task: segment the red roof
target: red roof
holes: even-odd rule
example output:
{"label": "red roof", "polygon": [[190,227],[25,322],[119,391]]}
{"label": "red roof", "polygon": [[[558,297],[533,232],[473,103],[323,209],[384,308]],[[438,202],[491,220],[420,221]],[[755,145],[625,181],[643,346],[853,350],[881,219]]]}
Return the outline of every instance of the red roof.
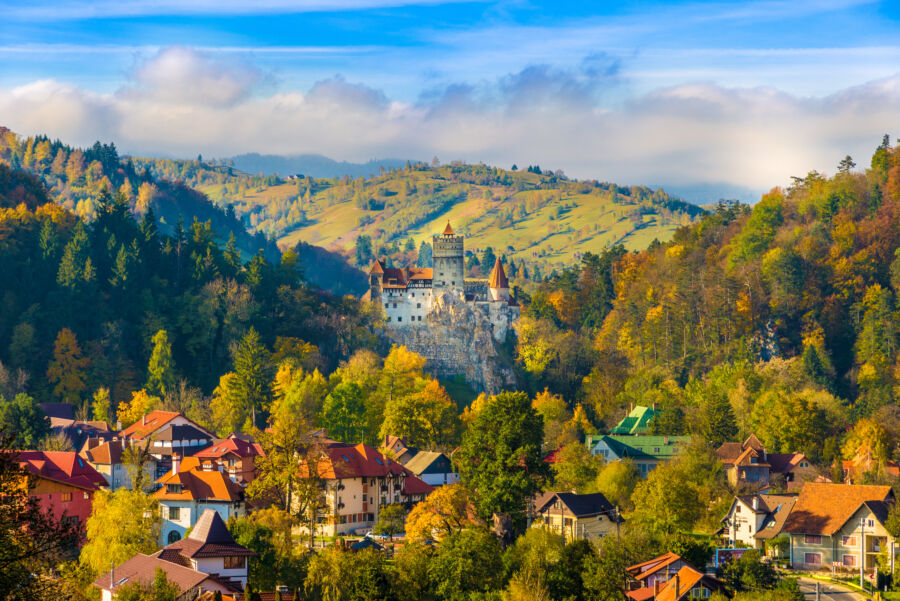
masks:
{"label": "red roof", "polygon": [[493,289],[509,289],[509,284],[499,257],[497,257],[489,278],[489,287]]}
{"label": "red roof", "polygon": [[[416,476],[408,469],[396,461],[390,459],[371,446],[361,443],[354,446],[349,444],[338,443],[327,447],[323,450],[327,459],[319,464],[318,469],[322,478],[331,479],[338,479],[362,477],[383,477],[391,474],[405,476],[403,488],[403,494],[428,494],[435,489]],[[301,466],[302,474],[305,466]]]}
{"label": "red roof", "polygon": [[175,418],[182,414],[176,412],[155,410],[144,416],[137,422],[122,431],[120,435],[137,439],[141,439],[156,431]]}
{"label": "red roof", "polygon": [[443,233],[444,236],[454,236],[454,233],[450,225],[449,219]]}
{"label": "red roof", "polygon": [[20,451],[17,455],[17,460],[22,467],[31,473],[41,478],[66,484],[88,490],[96,490],[102,486],[108,486],[105,478],[75,452]]}
{"label": "red roof", "polygon": [[[196,500],[219,501],[236,501],[242,498],[242,487],[221,472],[192,469],[188,471],[170,472],[157,480],[162,487],[153,494],[156,499],[165,500]],[[168,485],[181,485],[179,490],[173,488],[173,492],[169,492]]]}
{"label": "red roof", "polygon": [[214,440],[209,447],[194,454],[193,456],[199,458],[219,458],[230,453],[242,458],[265,455],[260,444],[246,441],[232,435],[225,439]]}

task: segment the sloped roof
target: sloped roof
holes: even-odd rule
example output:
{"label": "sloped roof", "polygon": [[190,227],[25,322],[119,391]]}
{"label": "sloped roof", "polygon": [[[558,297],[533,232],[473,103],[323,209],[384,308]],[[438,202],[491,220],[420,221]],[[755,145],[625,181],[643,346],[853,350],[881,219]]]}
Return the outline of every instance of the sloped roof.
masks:
{"label": "sloped roof", "polygon": [[605,442],[616,455],[621,458],[664,460],[670,459],[679,453],[683,445],[689,443],[691,436],[660,436],[638,435],[604,435],[600,436],[589,436],[587,440],[591,449],[601,440]]}
{"label": "sloped roof", "polygon": [[130,426],[122,431],[121,435],[137,439],[141,439],[155,432],[177,417],[182,414],[178,412],[163,411],[158,410],[152,411]]}
{"label": "sloped roof", "polygon": [[850,485],[844,484],[807,482],[804,486],[793,509],[784,526],[783,531],[793,533],[831,535],[838,531],[863,504],[870,501],[882,502],[893,498],[891,486]]}
{"label": "sloped roof", "polygon": [[444,455],[443,453],[431,451],[419,451],[402,465],[417,475],[421,473]]}
{"label": "sloped roof", "polygon": [[764,447],[757,437],[752,432],[744,442],[724,442],[716,451],[717,456],[724,464],[732,464],[743,454],[746,449],[751,448],[762,452],[766,451]]}
{"label": "sloped roof", "polygon": [[[434,490],[434,488],[420,480],[413,472],[396,461],[388,458],[371,446],[361,443],[354,445],[342,443],[337,443],[326,447],[323,451],[324,455],[317,467],[321,478],[330,479],[337,479],[363,477],[383,477],[389,475],[405,475],[402,494],[426,494]],[[308,469],[306,463],[301,463],[299,470],[301,477]]]}
{"label": "sloped roof", "polygon": [[108,465],[122,464],[122,458],[126,445],[126,441],[121,439],[104,442],[89,449],[85,449],[81,453],[89,462],[94,463]]}
{"label": "sloped roof", "polygon": [[[196,469],[186,471],[180,471],[174,474],[170,472],[155,481],[162,486],[152,495],[156,498],[162,500],[203,500],[236,501],[241,499],[243,490],[241,486],[219,471],[204,471]],[[182,484],[181,492],[167,492],[168,484]]]}
{"label": "sloped roof", "polygon": [[88,490],[96,490],[102,486],[108,486],[105,478],[75,452],[16,451],[16,459],[21,466],[30,473],[41,478]]}
{"label": "sloped roof", "polygon": [[582,494],[577,494],[569,492],[554,492],[550,491],[541,496],[536,503],[536,509],[539,513],[544,511],[549,505],[558,499],[574,517],[588,517],[600,514],[606,514],[610,520],[614,519],[614,507],[602,493]]}
{"label": "sloped roof", "polygon": [[646,430],[650,421],[658,413],[651,407],[639,406],[635,406],[626,417],[621,420],[615,427],[610,430],[609,434],[643,434]]}
{"label": "sloped roof", "polygon": [[[676,601],[689,594],[692,588],[703,581],[711,590],[718,590],[722,588],[721,582],[714,578],[706,575],[694,568],[686,565],[677,572],[675,577],[671,578],[665,583],[660,591],[656,596],[656,601]],[[676,591],[676,582],[678,586]]]}
{"label": "sloped roof", "polygon": [[209,447],[194,454],[194,457],[201,458],[218,458],[231,453],[241,458],[265,455],[260,444],[243,440],[233,435],[227,438],[213,440]]}
{"label": "sloped roof", "polygon": [[375,259],[370,267],[369,274],[383,274],[385,267],[383,263],[380,259]]}
{"label": "sloped roof", "polygon": [[447,236],[453,236],[455,235],[451,227],[449,220],[448,220],[447,224],[444,230],[443,231],[442,235]]}
{"label": "sloped roof", "polygon": [[668,552],[646,561],[627,567],[626,571],[630,574],[637,580],[643,580],[660,570],[679,561],[684,561],[680,556],[672,552]]}
{"label": "sloped roof", "polygon": [[[736,496],[736,502],[740,501],[754,513],[766,515],[758,532],[753,535],[756,539],[770,539],[780,534],[797,500],[797,496],[792,494],[749,494]],[[758,498],[758,508],[753,510],[753,498]]]}
{"label": "sloped roof", "polygon": [[[763,451],[759,451],[751,447],[747,447],[734,461],[733,465],[738,466],[749,466],[768,467],[769,465],[764,458],[765,454]],[[756,460],[755,464],[753,461],[754,457]]]}
{"label": "sloped roof", "polygon": [[51,420],[55,418],[65,420],[74,421],[75,415],[74,406],[69,403],[40,403],[39,406],[41,409]]}
{"label": "sloped roof", "polygon": [[494,265],[489,278],[489,287],[493,289],[509,289],[509,284],[501,262],[499,257],[496,257]]}
{"label": "sloped roof", "polygon": [[206,509],[194,526],[189,536],[169,545],[156,554],[167,561],[183,564],[183,557],[187,559],[232,556],[243,556],[247,557],[256,556],[254,552],[236,543],[219,514],[214,509]]}
{"label": "sloped roof", "polygon": [[[139,553],[119,566],[115,567],[112,576],[109,571],[94,581],[93,585],[106,590],[114,590],[120,586],[132,583],[137,583],[144,586],[151,585],[155,577],[157,568],[162,569],[166,574],[168,580],[178,588],[180,594],[190,590],[210,578],[208,574],[200,572],[176,563],[170,562],[158,557],[150,556]],[[115,578],[115,582],[111,584],[111,578]]]}
{"label": "sloped roof", "polygon": [[770,466],[770,470],[774,472],[786,474],[797,468],[801,462],[805,461],[807,457],[802,453],[790,453],[780,454],[772,453],[767,455],[767,460]]}

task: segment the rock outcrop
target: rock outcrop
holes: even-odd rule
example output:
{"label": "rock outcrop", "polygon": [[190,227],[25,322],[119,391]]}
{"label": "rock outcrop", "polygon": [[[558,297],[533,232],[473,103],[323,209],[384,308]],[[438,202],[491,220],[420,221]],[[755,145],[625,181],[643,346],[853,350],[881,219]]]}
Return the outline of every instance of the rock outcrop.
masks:
{"label": "rock outcrop", "polygon": [[[457,295],[446,291],[436,299],[426,322],[387,329],[386,333],[397,345],[404,345],[427,359],[426,370],[438,377],[461,375],[476,391],[492,394],[505,389],[516,389],[515,373],[510,366],[504,364],[495,346],[495,329],[500,325],[491,322],[487,314],[478,307],[464,301]],[[503,326],[515,328],[517,324],[513,323]]]}

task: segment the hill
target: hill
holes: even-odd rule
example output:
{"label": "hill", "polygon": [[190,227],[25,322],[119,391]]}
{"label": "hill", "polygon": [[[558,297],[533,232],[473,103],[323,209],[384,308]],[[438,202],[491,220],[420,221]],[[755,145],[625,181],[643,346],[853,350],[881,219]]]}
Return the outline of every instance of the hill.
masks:
{"label": "hill", "polygon": [[[292,247],[302,240],[341,253],[359,267],[366,268],[375,254],[400,263],[416,260],[416,250],[449,220],[456,231],[467,236],[467,249],[478,257],[488,247],[516,265],[515,272],[529,273],[532,278],[564,268],[588,252],[596,253],[620,244],[629,249],[642,249],[654,240],[668,240],[678,227],[690,223],[706,211],[663,192],[641,186],[621,187],[611,183],[570,180],[560,173],[544,172],[537,166],[520,171],[457,163],[445,165],[409,164],[370,178],[336,178],[256,176],[243,173],[228,164],[134,158],[135,164],[157,175],[182,179],[222,207],[231,207],[252,231],[263,232],[284,247]],[[472,264],[471,276],[481,275],[479,265]]]}
{"label": "hill", "polygon": [[243,172],[254,174],[288,176],[301,174],[318,178],[363,177],[373,177],[381,171],[402,167],[405,161],[398,159],[371,160],[365,163],[354,163],[343,161],[336,161],[322,155],[312,154],[283,156],[279,155],[264,155],[256,153],[248,153],[239,155],[226,159],[226,163]]}

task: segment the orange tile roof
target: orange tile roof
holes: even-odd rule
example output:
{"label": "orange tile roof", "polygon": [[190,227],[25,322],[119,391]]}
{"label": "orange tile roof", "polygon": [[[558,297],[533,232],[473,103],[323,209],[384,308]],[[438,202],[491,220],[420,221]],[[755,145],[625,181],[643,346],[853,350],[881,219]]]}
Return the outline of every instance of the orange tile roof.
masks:
{"label": "orange tile roof", "polygon": [[[162,500],[203,500],[236,501],[241,499],[243,488],[219,471],[207,471],[196,469],[192,469],[185,471],[180,471],[174,474],[170,472],[155,481],[162,486],[152,495],[156,498]],[[168,484],[182,484],[181,492],[168,492],[167,488]]]}
{"label": "orange tile roof", "polygon": [[892,497],[892,490],[890,486],[874,486],[808,482],[802,488],[797,501],[782,531],[790,533],[817,534],[830,536],[837,532],[858,509],[863,504],[868,501],[885,501]]}
{"label": "orange tile roof", "polygon": [[213,440],[209,447],[194,454],[194,457],[203,458],[217,458],[231,453],[241,458],[259,456],[264,455],[262,448],[259,444],[243,440],[234,436],[223,439]]}
{"label": "orange tile roof", "polygon": [[[320,477],[326,479],[338,479],[364,477],[383,477],[389,475],[405,475],[403,494],[426,494],[432,492],[434,488],[422,481],[409,470],[398,462],[387,457],[371,446],[361,443],[354,446],[347,444],[337,443],[324,448],[324,456],[317,466]],[[302,478],[308,468],[305,464],[301,464],[299,471]]]}
{"label": "orange tile roof", "polygon": [[139,440],[158,430],[181,414],[177,412],[163,411],[157,410],[149,413],[140,420],[122,431],[121,435]]}
{"label": "orange tile roof", "polygon": [[[682,559],[680,556],[672,552],[667,553],[644,562],[627,567],[626,571],[630,574],[637,580],[642,580],[662,569]],[[644,569],[648,566],[652,566],[648,569]]]}
{"label": "orange tile roof", "polygon": [[493,289],[509,289],[509,284],[499,257],[497,257],[489,279],[489,287]]}
{"label": "orange tile roof", "polygon": [[455,235],[450,225],[449,219],[442,235],[447,236],[453,236]]}
{"label": "orange tile roof", "polygon": [[[704,574],[689,566],[684,566],[676,573],[675,577],[669,579],[660,591],[656,596],[656,601],[677,601],[689,593],[691,589],[703,579]],[[676,582],[679,588],[676,591]]]}

